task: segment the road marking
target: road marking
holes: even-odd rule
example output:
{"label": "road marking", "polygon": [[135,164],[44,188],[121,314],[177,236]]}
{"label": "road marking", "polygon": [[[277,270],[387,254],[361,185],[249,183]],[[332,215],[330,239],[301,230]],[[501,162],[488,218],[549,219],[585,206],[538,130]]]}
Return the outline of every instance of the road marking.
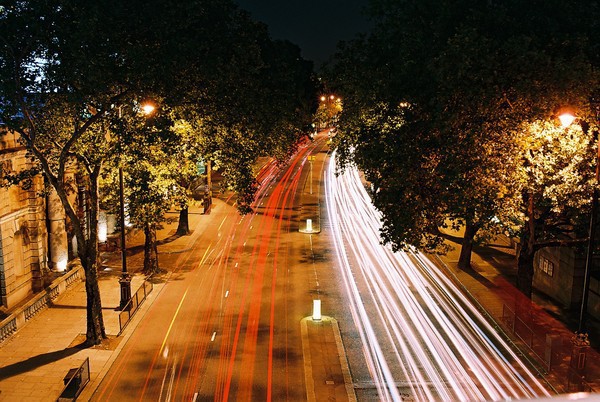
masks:
{"label": "road marking", "polygon": [[227,298],[229,293],[228,289],[225,294],[225,298]]}
{"label": "road marking", "polygon": [[218,231],[220,231],[222,226],[223,226],[224,223],[227,217],[223,218],[223,219],[220,225],[219,226]]}
{"label": "road marking", "polygon": [[[207,248],[201,260],[198,265],[198,268],[204,263],[206,258],[207,258],[207,253],[208,255],[210,248],[211,250],[212,242]],[[187,290],[186,291],[187,293]]]}
{"label": "road marking", "polygon": [[171,330],[173,326],[175,320],[179,312],[185,298],[189,289],[188,287],[185,292],[174,315],[172,320],[167,331],[160,349],[159,354],[161,354],[164,348]]}

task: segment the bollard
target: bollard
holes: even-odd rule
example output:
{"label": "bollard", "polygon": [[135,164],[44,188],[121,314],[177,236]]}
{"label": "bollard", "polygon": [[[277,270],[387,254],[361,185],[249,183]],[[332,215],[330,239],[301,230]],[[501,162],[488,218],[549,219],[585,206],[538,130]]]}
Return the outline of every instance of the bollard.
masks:
{"label": "bollard", "polygon": [[313,299],[313,312],[312,317],[313,321],[320,321],[321,319],[321,302],[319,299],[315,299],[314,301]]}

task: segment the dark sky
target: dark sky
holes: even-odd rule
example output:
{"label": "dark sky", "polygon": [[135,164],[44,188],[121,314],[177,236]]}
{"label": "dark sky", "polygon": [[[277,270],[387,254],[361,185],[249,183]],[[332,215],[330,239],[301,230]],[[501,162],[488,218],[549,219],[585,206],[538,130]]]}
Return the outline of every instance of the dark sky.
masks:
{"label": "dark sky", "polygon": [[249,11],[254,19],[263,22],[268,25],[272,39],[286,39],[302,48],[302,56],[306,59],[314,61],[317,68],[335,52],[338,41],[352,39],[360,32],[366,32],[369,26],[368,21],[362,11],[369,0],[234,0],[241,8]]}

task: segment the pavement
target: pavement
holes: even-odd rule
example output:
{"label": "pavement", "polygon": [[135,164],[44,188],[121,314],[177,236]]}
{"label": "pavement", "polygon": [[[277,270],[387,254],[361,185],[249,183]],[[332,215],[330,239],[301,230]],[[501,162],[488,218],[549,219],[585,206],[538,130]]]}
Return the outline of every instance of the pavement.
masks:
{"label": "pavement", "polygon": [[[78,367],[89,357],[90,379],[78,400],[89,400],[132,333],[162,290],[165,281],[157,281],[150,293],[121,335],[117,310],[120,300],[119,284],[120,268],[119,251],[102,253],[103,267],[99,280],[106,332],[109,339],[100,346],[86,348],[81,346],[86,326],[85,311],[85,287],[83,281],[78,281],[57,298],[52,305],[39,313],[12,336],[0,344],[0,401],[56,401],[64,387],[63,379],[70,369]],[[471,271],[457,270],[458,248],[440,259],[433,257],[488,313],[490,318],[498,323],[497,329],[506,333],[507,338],[515,339],[515,344],[525,349],[527,345],[548,344],[548,339],[561,346],[553,352],[556,359],[550,371],[529,352],[522,353],[559,394],[570,390],[568,373],[573,333],[560,319],[568,316],[559,311],[550,301],[538,295],[532,304],[522,300],[510,280],[514,275],[514,256],[507,241],[498,240],[493,244],[475,249]],[[355,400],[351,376],[344,352],[343,343],[335,317],[322,317],[318,321],[309,316],[300,322],[308,400]],[[158,234],[158,239],[171,239],[159,246],[159,260],[162,267],[167,269],[180,253],[186,251],[197,236],[172,237],[178,219],[176,215]],[[144,236],[139,233],[128,237],[128,245],[138,252],[128,257],[128,265],[132,278],[132,293],[146,280],[140,272],[144,252],[139,250]],[[519,339],[504,322],[508,306],[525,311],[532,328],[530,338]],[[591,389],[599,389],[600,358],[597,351],[591,347],[587,352],[586,380]],[[206,227],[211,215],[192,210],[189,216],[191,229],[197,234]],[[215,199],[213,208],[233,208],[221,200]]]}

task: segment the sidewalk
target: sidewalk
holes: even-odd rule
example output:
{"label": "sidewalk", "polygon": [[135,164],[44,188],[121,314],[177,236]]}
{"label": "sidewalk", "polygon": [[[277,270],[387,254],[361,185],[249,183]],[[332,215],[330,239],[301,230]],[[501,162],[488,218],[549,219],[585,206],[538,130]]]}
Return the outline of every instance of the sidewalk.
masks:
{"label": "sidewalk", "polygon": [[[456,268],[461,246],[451,241],[447,241],[455,248],[445,256],[431,257],[433,261],[443,262],[448,274],[456,280],[467,294],[478,303],[497,324],[497,328],[503,331],[524,353],[524,358],[532,363],[558,393],[574,392],[573,386],[569,387],[572,341],[575,334],[565,323],[569,322],[568,313],[556,306],[552,300],[542,294],[534,293],[532,300],[526,298],[515,288],[516,266],[514,251],[507,240],[496,239],[494,243],[473,249],[471,270],[463,270]],[[597,393],[600,389],[600,354],[591,346],[587,351],[585,380]],[[519,331],[511,331],[515,327],[503,322],[503,316],[510,316],[510,310],[517,312],[517,317],[523,319]],[[548,345],[552,342],[553,361],[551,370],[547,370],[543,361],[550,349]],[[597,326],[591,326],[590,338],[594,340],[597,335]],[[538,355],[533,355],[532,350]]]}

